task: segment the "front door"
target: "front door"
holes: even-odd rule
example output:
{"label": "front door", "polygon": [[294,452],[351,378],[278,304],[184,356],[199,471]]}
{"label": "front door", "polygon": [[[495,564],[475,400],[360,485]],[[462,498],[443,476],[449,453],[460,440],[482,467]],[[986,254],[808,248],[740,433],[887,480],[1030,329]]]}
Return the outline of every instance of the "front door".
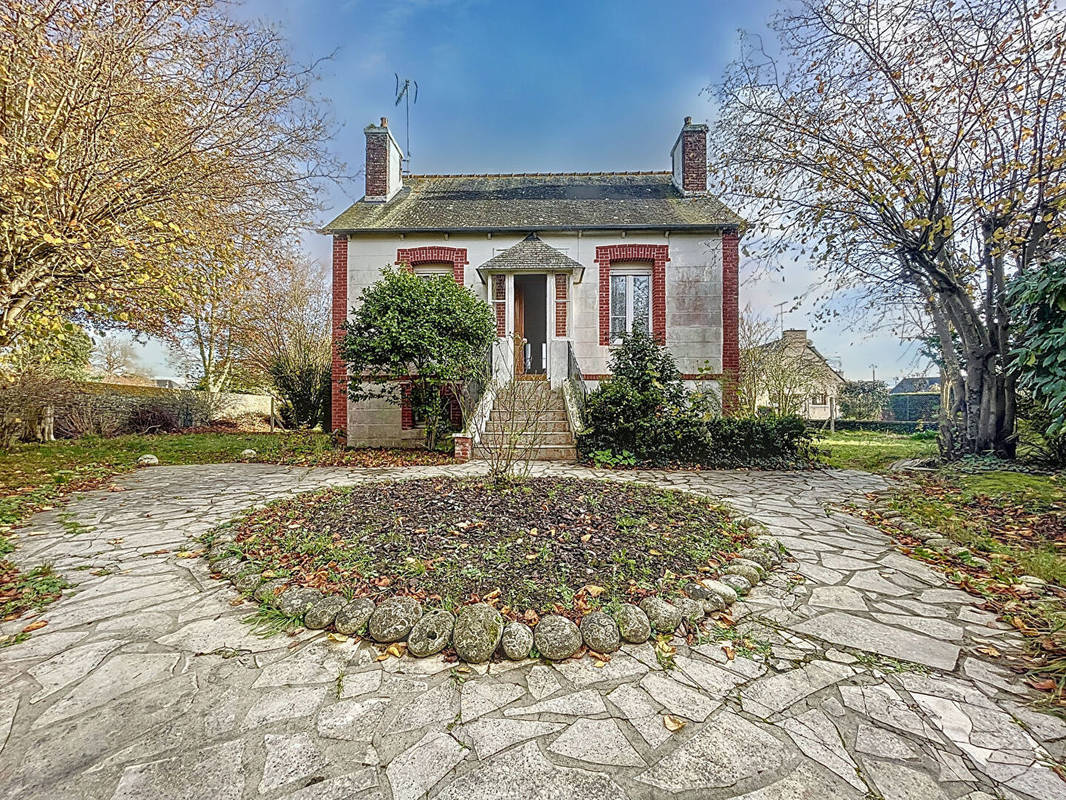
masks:
{"label": "front door", "polygon": [[547,331],[547,276],[543,274],[532,275],[514,275],[515,370],[515,377],[525,379],[546,379]]}

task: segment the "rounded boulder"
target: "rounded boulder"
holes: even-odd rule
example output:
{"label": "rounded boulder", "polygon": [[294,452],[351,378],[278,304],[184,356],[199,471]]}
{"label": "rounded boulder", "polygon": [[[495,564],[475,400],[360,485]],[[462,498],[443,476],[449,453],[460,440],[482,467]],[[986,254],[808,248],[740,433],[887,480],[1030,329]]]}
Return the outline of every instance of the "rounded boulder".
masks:
{"label": "rounded boulder", "polygon": [[586,615],[582,620],[579,628],[585,645],[591,650],[601,653],[610,653],[615,651],[620,647],[621,637],[619,626],[607,613],[596,611]]}
{"label": "rounded boulder", "polygon": [[268,603],[275,604],[278,596],[287,586],[287,580],[283,578],[279,578],[262,583],[254,590],[253,595],[254,599],[262,603]]}
{"label": "rounded boulder", "polygon": [[407,651],[412,655],[418,657],[425,657],[439,652],[447,646],[451,639],[455,618],[451,612],[444,610],[435,610],[425,614],[417,621],[408,636],[408,646]]}
{"label": "rounded boulder", "polygon": [[413,598],[405,596],[390,597],[375,608],[368,621],[368,630],[371,637],[377,642],[388,643],[399,641],[408,635],[422,614],[421,604]]}
{"label": "rounded boulder", "polygon": [[704,617],[706,613],[703,606],[699,601],[686,597],[679,597],[674,600],[674,606],[685,620],[694,623],[699,623]]}
{"label": "rounded boulder", "polygon": [[640,609],[646,614],[652,629],[663,632],[673,632],[681,624],[682,614],[674,605],[657,596],[650,596],[643,599],[639,605]]}
{"label": "rounded boulder", "polygon": [[321,598],[313,603],[304,616],[304,625],[309,629],[317,630],[324,629],[331,625],[340,609],[344,606],[345,602],[343,598],[337,595],[330,595]]}
{"label": "rounded boulder", "polygon": [[772,556],[768,550],[759,548],[747,548],[737,553],[738,557],[758,563],[764,570],[769,570],[775,563]]}
{"label": "rounded boulder", "polygon": [[615,614],[615,619],[619,628],[621,638],[630,643],[643,643],[651,637],[651,626],[647,614],[636,605],[628,604],[623,604]]}
{"label": "rounded boulder", "polygon": [[511,622],[505,626],[501,640],[500,648],[507,658],[513,660],[521,660],[528,657],[534,644],[534,637],[533,632],[526,624],[519,622]]}
{"label": "rounded boulder", "polygon": [[280,612],[287,616],[302,619],[312,605],[322,597],[321,592],[307,587],[296,586],[286,589],[278,598],[276,604]]}
{"label": "rounded boulder", "polygon": [[582,635],[577,625],[567,618],[557,615],[549,615],[540,619],[534,631],[534,638],[537,649],[542,656],[552,660],[560,660],[568,658],[576,653],[582,644]]}
{"label": "rounded boulder", "polygon": [[755,586],[759,581],[761,576],[757,570],[750,566],[732,562],[721,571],[726,575],[738,575],[748,580],[750,586]]}
{"label": "rounded boulder", "polygon": [[713,595],[720,597],[726,606],[730,605],[736,602],[738,598],[738,594],[736,589],[720,581],[712,579],[702,579],[699,585]]}
{"label": "rounded boulder", "polygon": [[145,454],[137,459],[137,465],[140,467],[156,466],[160,463],[158,457],[153,454]]}
{"label": "rounded boulder", "polygon": [[727,573],[720,576],[720,582],[734,590],[739,595],[744,595],[748,593],[753,585],[747,578],[737,574]]}
{"label": "rounded boulder", "polygon": [[504,620],[496,609],[485,603],[478,603],[461,608],[454,626],[453,644],[460,659],[468,663],[482,663],[488,660],[500,644],[504,629]]}
{"label": "rounded boulder", "polygon": [[374,602],[368,598],[362,597],[348,602],[339,610],[334,620],[334,626],[338,633],[346,635],[354,635],[363,633],[375,608]]}

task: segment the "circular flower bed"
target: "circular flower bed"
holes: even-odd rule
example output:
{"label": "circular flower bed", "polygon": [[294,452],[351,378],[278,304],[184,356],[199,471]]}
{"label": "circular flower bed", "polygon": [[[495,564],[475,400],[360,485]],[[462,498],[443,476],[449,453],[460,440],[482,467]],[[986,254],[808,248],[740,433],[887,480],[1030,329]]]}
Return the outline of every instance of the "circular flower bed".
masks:
{"label": "circular flower bed", "polygon": [[331,627],[343,634],[366,634],[378,642],[408,641],[408,652],[424,656],[451,646],[464,661],[484,661],[498,651],[511,658],[525,658],[533,649],[549,658],[566,658],[584,646],[601,653],[616,649],[620,640],[645,641],[653,630],[669,631],[725,608],[781,559],[779,546],[705,497],[625,482],[540,478],[500,489],[482,481],[441,478],[365,484],[304,494],[270,504],[205,537],[212,569],[281,615],[315,629]]}

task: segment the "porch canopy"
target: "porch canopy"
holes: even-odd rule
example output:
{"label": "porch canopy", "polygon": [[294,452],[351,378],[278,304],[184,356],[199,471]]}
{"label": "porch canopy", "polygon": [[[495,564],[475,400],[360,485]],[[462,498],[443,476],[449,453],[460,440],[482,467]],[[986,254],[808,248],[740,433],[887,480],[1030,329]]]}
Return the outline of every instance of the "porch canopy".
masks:
{"label": "porch canopy", "polygon": [[530,233],[519,243],[496,255],[476,269],[483,283],[487,283],[488,275],[494,273],[510,273],[514,274],[533,273],[572,273],[574,283],[580,283],[585,268],[581,264],[555,248],[547,244],[535,233]]}

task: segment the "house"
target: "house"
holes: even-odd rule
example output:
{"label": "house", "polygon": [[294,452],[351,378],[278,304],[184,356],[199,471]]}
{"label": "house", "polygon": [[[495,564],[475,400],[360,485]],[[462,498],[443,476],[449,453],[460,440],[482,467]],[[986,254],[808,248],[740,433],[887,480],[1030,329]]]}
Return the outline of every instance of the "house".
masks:
{"label": "house", "polygon": [[846,382],[844,378],[813,345],[805,330],[783,330],[780,338],[760,346],[769,354],[762,378],[764,385],[760,387],[759,406],[775,408],[787,404],[792,405],[798,414],[808,420],[826,420],[839,417],[839,391]]}
{"label": "house", "polygon": [[[470,289],[494,308],[499,338],[492,357],[495,378],[506,381],[516,378],[542,380],[555,393],[569,377],[593,385],[607,375],[609,352],[624,331],[640,325],[670,349],[687,380],[716,382],[739,369],[738,320],[738,244],[743,221],[707,191],[707,127],[686,118],[670,152],[669,171],[651,172],[416,175],[403,173],[404,155],[384,117],[379,124],[366,126],[365,196],[322,229],[333,237],[333,319],[335,336],[365,287],[377,280],[384,266],[401,263],[421,275],[446,275]],[[334,346],[332,429],[344,429],[351,446],[402,446],[419,444],[423,440],[408,405],[379,401],[349,402],[345,386],[348,376]],[[397,398],[406,397],[401,381]]]}
{"label": "house", "polygon": [[914,376],[902,378],[890,391],[890,394],[903,394],[918,393],[939,392],[941,384],[940,377],[935,377]]}

